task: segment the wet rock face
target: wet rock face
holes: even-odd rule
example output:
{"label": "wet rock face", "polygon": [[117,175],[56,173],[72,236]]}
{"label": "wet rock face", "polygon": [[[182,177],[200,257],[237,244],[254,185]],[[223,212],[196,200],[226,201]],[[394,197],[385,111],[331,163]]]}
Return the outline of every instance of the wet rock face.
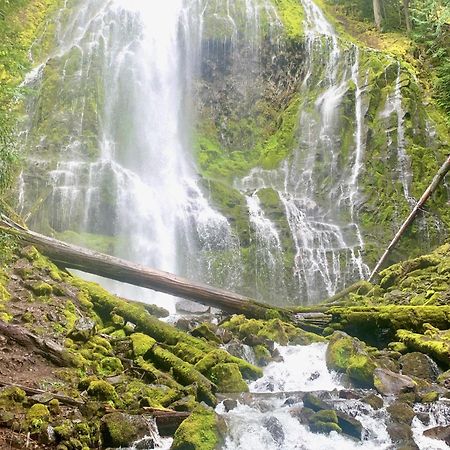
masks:
{"label": "wet rock face", "polygon": [[397,395],[402,393],[414,391],[416,387],[416,383],[409,377],[405,375],[398,374],[387,369],[377,368],[374,372],[374,384],[377,391],[383,395]]}
{"label": "wet rock face", "polygon": [[435,382],[440,373],[439,369],[435,362],[428,356],[422,353],[418,352],[411,352],[413,353],[408,353],[402,356],[399,360],[401,366],[401,370],[403,374],[413,377],[421,378],[431,382]]}

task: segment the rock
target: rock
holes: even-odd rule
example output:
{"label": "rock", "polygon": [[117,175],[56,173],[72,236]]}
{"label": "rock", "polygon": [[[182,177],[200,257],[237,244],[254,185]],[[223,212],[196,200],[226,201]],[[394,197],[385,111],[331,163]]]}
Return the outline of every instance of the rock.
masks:
{"label": "rock", "polygon": [[154,316],[158,318],[164,318],[169,316],[170,315],[169,311],[164,308],[158,306],[153,304],[143,304],[144,307],[147,312]]}
{"label": "rock", "polygon": [[398,374],[387,369],[379,368],[374,370],[374,385],[378,392],[384,395],[397,395],[404,392],[409,392],[414,391],[416,387],[416,383],[409,377],[405,375]]}
{"label": "rock", "polygon": [[448,426],[439,426],[425,430],[423,433],[423,435],[429,438],[441,440],[445,442],[446,444],[450,446],[450,425],[446,425]]}
{"label": "rock", "polygon": [[314,410],[311,409],[306,407],[294,407],[296,408],[291,408],[289,411],[290,415],[295,418],[302,424],[309,424],[310,420],[311,417],[315,414]]}
{"label": "rock", "polygon": [[226,412],[228,412],[234,409],[238,406],[238,402],[236,400],[232,399],[227,399],[223,401],[223,404]]}
{"label": "rock", "polygon": [[439,400],[440,395],[439,392],[435,391],[429,391],[420,396],[420,401],[423,403],[431,403]]}
{"label": "rock", "polygon": [[337,330],[331,337],[326,352],[326,359],[327,367],[332,370],[347,374],[352,381],[363,387],[369,387],[373,386],[373,373],[376,367],[376,364],[373,359],[368,353],[365,344],[357,339]]}
{"label": "rock", "polygon": [[440,373],[438,366],[436,364],[429,356],[419,352],[413,352],[403,355],[399,360],[400,365],[402,373],[411,377],[415,377],[424,379],[431,382],[435,382]]}
{"label": "rock", "polygon": [[389,435],[395,447],[393,448],[400,450],[419,450],[419,448],[415,442],[413,438],[413,434],[410,426],[403,424],[391,423],[393,424],[388,424],[387,429]]}
{"label": "rock", "polygon": [[[338,423],[340,430],[344,433],[354,437],[361,440],[363,428],[361,423],[357,420],[342,412],[335,410],[338,419]],[[313,394],[307,393],[303,398],[303,403],[306,408],[309,408],[316,412],[320,411],[333,409],[331,405],[330,405]]]}
{"label": "rock", "polygon": [[220,339],[215,333],[213,329],[214,325],[207,323],[202,323],[202,324],[198,326],[191,331],[192,336],[200,338],[204,338],[206,341],[211,342],[215,342],[219,344],[221,344],[222,343]]}
{"label": "rock", "polygon": [[184,412],[188,412],[194,410],[197,405],[196,399],[194,395],[188,395],[176,401],[170,405],[170,409],[172,409],[176,411]]}
{"label": "rock", "polygon": [[415,413],[413,409],[409,404],[400,401],[396,401],[387,407],[387,411],[390,415],[391,420],[396,423],[406,424],[407,425],[411,425],[412,421],[415,416]]}
{"label": "rock", "polygon": [[383,407],[384,403],[382,398],[374,394],[370,394],[361,399],[363,402],[369,405],[375,410],[377,410]]}
{"label": "rock", "polygon": [[124,368],[121,361],[116,357],[106,357],[101,360],[100,366],[98,370],[101,375],[109,377],[112,376],[116,376],[124,372]]}
{"label": "rock", "polygon": [[361,394],[358,392],[354,390],[340,390],[339,393],[339,398],[344,399],[350,400],[351,399],[359,399],[361,398]]}
{"label": "rock", "polygon": [[96,331],[96,323],[92,320],[85,317],[81,317],[75,321],[74,327],[70,332],[68,337],[75,341],[87,342],[91,337],[95,335]]}
{"label": "rock", "polygon": [[281,422],[275,417],[271,416],[273,417],[266,418],[263,423],[264,427],[268,430],[276,444],[281,446],[284,442],[285,438],[285,436]]}
{"label": "rock", "polygon": [[184,301],[179,301],[175,306],[177,312],[183,313],[198,314],[202,314],[209,313],[211,307],[187,300],[182,300]]}
{"label": "rock", "polygon": [[228,393],[248,392],[249,389],[247,383],[243,379],[239,367],[236,363],[221,363],[216,365],[212,369],[211,374],[211,378],[217,386],[219,392]]}
{"label": "rock", "polygon": [[119,448],[120,447],[130,447],[132,443],[145,437],[151,431],[147,420],[142,416],[136,416],[118,412],[105,415],[102,419],[101,428],[102,440],[105,447]]}

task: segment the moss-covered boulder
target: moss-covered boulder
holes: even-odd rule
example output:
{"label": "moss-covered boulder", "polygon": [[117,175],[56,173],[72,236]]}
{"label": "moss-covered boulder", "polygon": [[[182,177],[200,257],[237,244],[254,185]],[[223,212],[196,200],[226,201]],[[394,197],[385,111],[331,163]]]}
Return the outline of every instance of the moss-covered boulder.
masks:
{"label": "moss-covered boulder", "polygon": [[130,336],[131,342],[132,340],[133,353],[135,357],[143,356],[157,343],[154,339],[147,335],[142,333],[135,333]]}
{"label": "moss-covered boulder", "polygon": [[358,385],[366,387],[373,386],[373,372],[377,366],[374,360],[368,353],[365,344],[357,339],[350,336],[342,332],[336,332],[331,336],[326,353],[326,360],[327,366],[330,370],[334,370],[348,375],[350,379]]}
{"label": "moss-covered boulder", "polygon": [[103,446],[112,448],[129,447],[137,440],[141,439],[151,432],[148,421],[145,417],[136,415],[131,415],[119,412],[108,414],[102,417],[101,431]]}
{"label": "moss-covered boulder", "polygon": [[103,401],[114,401],[118,400],[118,397],[115,388],[109,383],[103,380],[95,380],[90,383],[87,391],[88,395],[98,400]]}
{"label": "moss-covered boulder", "polygon": [[184,420],[175,433],[174,439],[171,450],[214,450],[219,442],[219,435],[217,429],[218,422],[214,411],[199,405],[186,420]]}
{"label": "moss-covered boulder", "polygon": [[217,386],[219,392],[225,393],[229,393],[246,392],[249,390],[247,383],[243,380],[242,375],[237,364],[233,363],[220,363],[213,367],[211,371],[211,377]]}

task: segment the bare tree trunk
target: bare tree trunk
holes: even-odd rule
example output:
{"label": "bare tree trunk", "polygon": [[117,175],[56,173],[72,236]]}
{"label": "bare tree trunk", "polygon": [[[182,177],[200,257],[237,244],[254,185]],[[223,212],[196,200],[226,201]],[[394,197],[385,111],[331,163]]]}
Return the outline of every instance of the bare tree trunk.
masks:
{"label": "bare tree trunk", "polygon": [[410,0],[403,0],[403,5],[404,13],[406,28],[408,33],[411,33],[412,29],[411,19],[410,14],[410,12],[409,8]]}
{"label": "bare tree trunk", "polygon": [[424,193],[400,228],[373,270],[369,278],[371,282],[392,250],[398,242],[408,227],[413,222],[419,211],[429,198],[435,191],[447,173],[450,169],[450,155],[441,167]]}
{"label": "bare tree trunk", "polygon": [[373,4],[374,18],[375,24],[379,32],[382,28],[382,21],[381,4],[381,0],[373,0]]}

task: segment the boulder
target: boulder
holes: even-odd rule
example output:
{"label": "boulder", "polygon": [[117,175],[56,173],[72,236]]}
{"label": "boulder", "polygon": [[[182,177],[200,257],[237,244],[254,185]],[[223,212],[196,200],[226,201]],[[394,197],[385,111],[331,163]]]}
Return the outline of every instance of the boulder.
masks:
{"label": "boulder", "polygon": [[187,300],[182,300],[184,301],[179,301],[175,306],[177,312],[195,314],[204,314],[209,312],[210,310],[210,306],[206,306],[198,303]]}
{"label": "boulder", "polygon": [[416,387],[416,383],[409,377],[405,375],[395,373],[387,369],[378,368],[375,369],[373,374],[374,378],[374,385],[378,392],[383,395],[397,395],[401,393],[414,391]]}
{"label": "boulder", "polygon": [[101,428],[102,440],[104,447],[110,447],[114,448],[125,447],[130,447],[136,441],[142,439],[151,432],[148,421],[143,416],[131,415],[119,412],[116,412],[105,415],[102,419]]}
{"label": "boulder", "polygon": [[439,426],[425,430],[423,433],[423,435],[429,438],[435,439],[442,440],[448,445],[450,446],[450,425],[445,425],[447,426]]}
{"label": "boulder", "polygon": [[383,407],[384,403],[382,398],[377,395],[373,394],[370,394],[361,399],[363,402],[369,405],[375,410],[377,410]]}
{"label": "boulder", "polygon": [[373,358],[369,355],[365,344],[356,338],[350,336],[343,332],[337,331],[331,336],[326,353],[326,361],[328,369],[347,374],[352,381],[357,385],[363,387],[369,387],[373,386],[373,372],[377,366]]}
{"label": "boulder", "polygon": [[429,356],[419,352],[413,352],[403,355],[399,360],[400,365],[402,373],[408,376],[413,377],[421,378],[431,382],[435,382],[440,373],[440,371],[437,365]]}
{"label": "boulder", "polygon": [[415,416],[415,412],[411,406],[404,402],[396,401],[387,407],[387,412],[389,413],[391,421],[397,423],[405,424],[407,425],[411,425],[412,421]]}

